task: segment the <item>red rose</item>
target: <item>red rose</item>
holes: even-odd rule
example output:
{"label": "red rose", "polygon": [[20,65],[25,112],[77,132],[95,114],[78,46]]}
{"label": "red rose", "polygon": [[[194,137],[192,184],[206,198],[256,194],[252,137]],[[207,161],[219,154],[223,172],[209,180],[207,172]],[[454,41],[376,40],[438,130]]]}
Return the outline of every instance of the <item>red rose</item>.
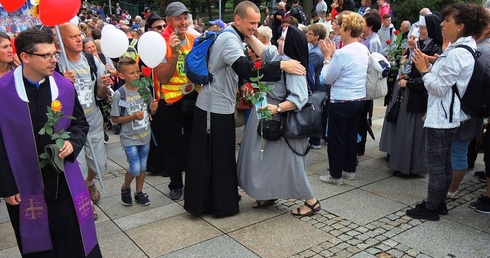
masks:
{"label": "red rose", "polygon": [[389,40],[386,40],[386,44],[389,45],[391,44],[391,40],[387,39]]}
{"label": "red rose", "polygon": [[257,70],[262,68],[262,60],[257,60],[254,64],[254,69]]}
{"label": "red rose", "polygon": [[150,77],[152,72],[151,69],[152,68],[147,67],[143,67],[142,70],[142,74],[147,77]]}
{"label": "red rose", "polygon": [[395,30],[394,34],[397,35],[401,32],[399,30]]}

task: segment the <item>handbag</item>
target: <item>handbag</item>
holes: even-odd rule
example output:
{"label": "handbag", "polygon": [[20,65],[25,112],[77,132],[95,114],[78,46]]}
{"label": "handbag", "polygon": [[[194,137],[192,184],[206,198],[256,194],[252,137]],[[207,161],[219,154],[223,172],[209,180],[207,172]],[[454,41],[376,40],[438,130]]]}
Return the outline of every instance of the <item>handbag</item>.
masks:
{"label": "handbag", "polygon": [[323,109],[327,99],[326,92],[318,91],[313,92],[309,91],[307,104],[299,111],[290,111],[283,113],[282,121],[281,133],[283,137],[292,139],[312,137],[321,137],[323,133]]}
{"label": "handbag", "polygon": [[398,117],[401,104],[403,98],[404,90],[402,93],[402,89],[399,89],[397,98],[395,102],[388,112],[386,116],[386,121],[390,122],[391,123],[396,124],[397,122]]}

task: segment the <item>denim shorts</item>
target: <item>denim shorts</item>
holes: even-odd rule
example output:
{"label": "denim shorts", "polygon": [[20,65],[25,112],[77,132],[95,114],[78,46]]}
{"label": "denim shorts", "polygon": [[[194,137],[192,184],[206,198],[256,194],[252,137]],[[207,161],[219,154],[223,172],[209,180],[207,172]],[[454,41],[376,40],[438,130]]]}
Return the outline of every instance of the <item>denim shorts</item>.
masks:
{"label": "denim shorts", "polygon": [[151,144],[145,144],[147,145],[131,146],[124,147],[124,148],[127,158],[128,164],[129,162],[129,167],[128,171],[130,175],[135,176],[139,176],[141,172],[146,172],[146,166],[150,145]]}
{"label": "denim shorts", "polygon": [[466,170],[468,167],[467,159],[468,149],[469,144],[471,140],[462,140],[458,138],[455,134],[452,139],[451,152],[451,159],[452,169],[455,170]]}

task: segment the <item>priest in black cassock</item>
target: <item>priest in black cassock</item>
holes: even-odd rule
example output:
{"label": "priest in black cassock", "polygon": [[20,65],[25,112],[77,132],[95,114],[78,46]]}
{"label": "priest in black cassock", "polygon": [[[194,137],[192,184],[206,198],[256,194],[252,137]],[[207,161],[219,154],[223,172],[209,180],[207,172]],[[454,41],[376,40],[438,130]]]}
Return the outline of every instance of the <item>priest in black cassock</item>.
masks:
{"label": "priest in black cassock", "polygon": [[[89,128],[72,83],[54,71],[58,56],[53,37],[42,30],[33,28],[19,34],[15,43],[21,66],[0,78],[0,195],[6,202],[11,222],[14,229],[18,245],[23,257],[102,257],[97,241],[90,200],[76,157],[84,145]],[[47,121],[48,108],[56,100],[61,103],[61,111],[66,116],[73,116],[75,120],[63,118],[56,124],[55,133],[62,128],[70,133],[70,138],[65,140],[58,156],[64,166],[64,171],[57,172],[50,163],[40,170],[39,155],[45,152],[45,146],[55,143],[48,134],[40,135],[39,131]]]}

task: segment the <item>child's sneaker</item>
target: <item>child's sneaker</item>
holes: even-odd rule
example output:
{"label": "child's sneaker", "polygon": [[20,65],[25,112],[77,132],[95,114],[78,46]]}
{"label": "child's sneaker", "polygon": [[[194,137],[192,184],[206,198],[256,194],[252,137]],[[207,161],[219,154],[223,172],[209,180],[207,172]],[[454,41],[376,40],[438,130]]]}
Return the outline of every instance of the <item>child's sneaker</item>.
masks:
{"label": "child's sneaker", "polygon": [[127,188],[123,187],[121,189],[121,199],[124,205],[128,206],[132,205],[131,188]]}
{"label": "child's sneaker", "polygon": [[142,192],[136,192],[134,198],[135,198],[135,202],[143,206],[146,206],[150,204],[150,201],[147,194]]}

